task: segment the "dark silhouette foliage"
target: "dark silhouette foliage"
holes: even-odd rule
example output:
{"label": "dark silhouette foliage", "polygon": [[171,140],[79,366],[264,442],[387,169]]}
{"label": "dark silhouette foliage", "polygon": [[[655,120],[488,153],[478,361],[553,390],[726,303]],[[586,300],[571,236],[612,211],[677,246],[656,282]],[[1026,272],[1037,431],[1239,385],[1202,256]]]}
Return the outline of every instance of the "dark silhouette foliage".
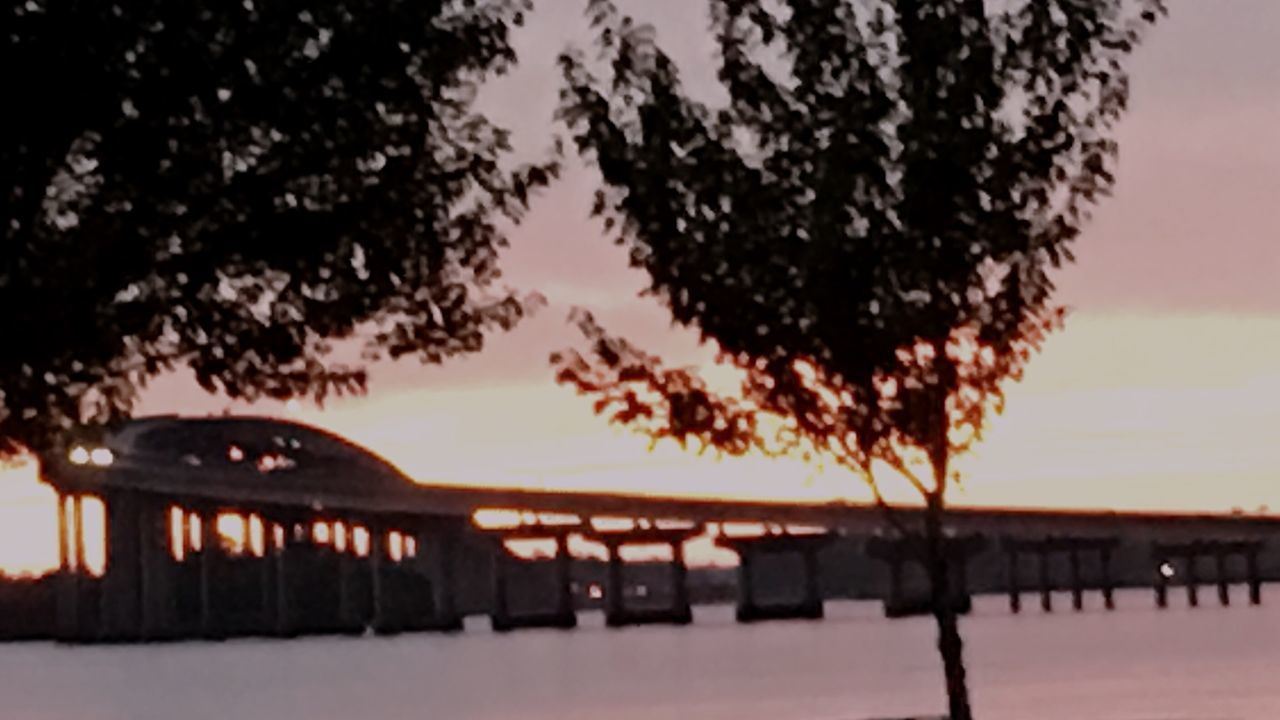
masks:
{"label": "dark silhouette foliage", "polygon": [[594,210],[650,280],[649,292],[667,307],[676,323],[696,329],[742,375],[740,393],[714,393],[691,368],[672,368],[581,314],[590,349],[557,354],[560,380],[597,399],[597,410],[654,436],[734,452],[819,454],[862,475],[881,500],[878,468],[886,464],[918,490],[928,511],[921,527],[903,529],[924,537],[952,720],[970,718],[958,623],[948,598],[943,517],[954,457],[981,436],[985,418],[1001,409],[1005,384],[1016,379],[1063,313],[1052,301],[1051,271],[1072,259],[1070,248],[1094,205],[1114,185],[1115,124],[1127,106],[1128,81],[1121,62],[1164,9],[1161,0],[879,0],[709,0],[725,102],[715,106],[692,97],[649,29],[622,16],[609,0],[590,0],[588,13],[597,32],[598,63],[573,49],[561,58],[564,79],[561,115],[582,154],[597,166],[603,181]]}
{"label": "dark silhouette foliage", "polygon": [[515,59],[507,33],[527,9],[528,0],[346,0],[201,3],[146,0],[123,3],[35,0],[9,3],[0,13],[6,128],[0,143],[0,314],[0,456],[48,447],[72,425],[99,425],[127,415],[149,377],[186,365],[205,389],[235,398],[313,396],[363,390],[363,369],[331,360],[330,343],[358,334],[368,358],[410,355],[429,363],[480,349],[486,331],[510,327],[525,311],[524,298],[498,285],[497,250],[504,244],[503,221],[519,219],[531,191],[549,181],[554,164],[507,168],[508,134],[473,109],[476,86],[487,76],[504,72]]}

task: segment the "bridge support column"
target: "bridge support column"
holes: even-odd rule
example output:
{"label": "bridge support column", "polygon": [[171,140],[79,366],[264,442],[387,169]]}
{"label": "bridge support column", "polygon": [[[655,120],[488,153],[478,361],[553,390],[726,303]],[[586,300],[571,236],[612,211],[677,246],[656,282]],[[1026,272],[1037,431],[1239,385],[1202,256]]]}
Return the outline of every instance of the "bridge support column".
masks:
{"label": "bridge support column", "polygon": [[[1016,553],[1032,553],[1037,557],[1039,589],[1042,611],[1052,613],[1053,578],[1049,564],[1053,556],[1065,556],[1067,578],[1058,585],[1070,590],[1072,609],[1077,612],[1083,611],[1085,592],[1092,589],[1100,589],[1107,609],[1114,609],[1113,585],[1110,573],[1111,550],[1118,545],[1119,539],[1113,536],[1054,536],[1020,539],[1006,536],[1002,542],[1007,552],[1011,553],[1008,560],[1011,569],[1016,562]],[[1086,578],[1082,568],[1082,553],[1097,553],[1099,570],[1093,578]],[[1010,573],[1011,593],[1019,589],[1015,570]],[[1011,608],[1015,603],[1011,597]]]}
{"label": "bridge support column", "polygon": [[368,552],[368,563],[371,580],[371,626],[376,634],[396,634],[400,629],[389,621],[386,605],[384,569],[387,559],[387,546],[388,532],[386,528],[377,522],[370,522],[368,526],[369,543]]}
{"label": "bridge support column", "polygon": [[494,632],[505,632],[520,628],[546,627],[564,629],[571,629],[577,626],[577,618],[573,603],[571,579],[572,560],[567,541],[569,529],[557,529],[548,533],[556,540],[556,555],[551,561],[555,584],[555,598],[553,607],[550,611],[534,612],[528,614],[514,615],[510,612],[507,581],[508,565],[513,562],[501,538],[496,539],[492,556],[493,568],[493,608],[491,614],[491,624]]}
{"label": "bridge support column", "polygon": [[557,604],[556,605],[556,613],[562,617],[573,617],[576,626],[576,615],[574,609],[572,590],[572,557],[568,545],[568,533],[561,533],[556,538],[556,552],[555,559]]}
{"label": "bridge support column", "polygon": [[[822,619],[824,611],[817,554],[834,537],[829,534],[798,534],[782,533],[751,537],[719,537],[716,545],[735,551],[739,555],[737,620],[746,623],[766,620],[789,619]],[[785,554],[793,556],[801,565],[803,575],[801,599],[797,602],[763,605],[756,596],[753,576],[756,560],[765,553],[773,555]]]}
{"label": "bridge support column", "polygon": [[[605,592],[605,608],[606,626],[613,627],[653,624],[670,624],[683,625],[692,622],[687,583],[687,572],[682,543],[696,532],[687,529],[669,530],[647,527],[641,530],[600,532],[590,536],[605,545],[608,554],[607,581]],[[625,564],[620,554],[621,546],[628,545],[667,545],[671,550],[670,575],[670,603],[667,607],[645,608],[628,608],[625,597]]]}
{"label": "bridge support column", "polygon": [[[892,537],[872,537],[865,542],[864,551],[870,557],[889,564],[891,581],[890,593],[883,602],[885,617],[896,618],[932,613],[933,602],[928,591],[904,597],[900,583],[895,577],[901,572],[894,567],[914,563],[924,567],[927,550],[921,537],[914,535]],[[968,614],[972,608],[969,591],[968,563],[973,556],[985,550],[989,543],[981,534],[947,538],[943,546],[949,578],[949,603],[956,614]],[[1006,543],[1005,550],[1011,549]]]}
{"label": "bridge support column", "polygon": [[672,561],[673,609],[679,620],[683,623],[692,623],[692,615],[688,584],[688,570],[684,555],[683,542],[672,542]]}
{"label": "bridge support column", "polygon": [[276,534],[278,529],[280,542],[274,549],[272,556],[274,568],[273,576],[274,584],[273,592],[274,604],[274,627],[275,635],[281,637],[294,637],[297,633],[291,598],[291,565],[289,561],[295,541],[293,519],[272,524],[272,535]]}
{"label": "bridge support column", "polygon": [[606,545],[607,557],[607,572],[605,594],[605,608],[606,624],[610,626],[620,626],[625,624],[625,607],[624,598],[625,590],[623,574],[623,563],[619,553],[619,546],[615,543],[611,542]]}
{"label": "bridge support column", "polygon": [[1073,610],[1078,612],[1083,610],[1083,586],[1081,577],[1079,553],[1073,547],[1068,554],[1070,580],[1071,586]]}
{"label": "bridge support column", "polygon": [[142,608],[140,525],[142,520],[142,499],[139,493],[131,491],[113,491],[103,497],[105,538],[104,571],[100,584],[100,607],[101,639],[115,642],[137,640],[140,636]]}
{"label": "bridge support column", "polygon": [[432,610],[431,629],[445,631],[459,631],[463,629],[463,619],[457,608],[456,589],[455,555],[457,551],[458,530],[449,524],[432,525],[418,534],[416,541],[419,554],[419,562],[424,564],[431,588]]}
{"label": "bridge support column", "polygon": [[336,556],[338,591],[338,623],[344,633],[351,634],[363,633],[364,622],[358,611],[355,582],[355,554],[353,536],[350,525],[344,521],[335,521],[332,525],[332,546]]}
{"label": "bridge support column", "polygon": [[[1198,592],[1201,581],[1199,561],[1211,557],[1214,561],[1214,576],[1210,582],[1216,586],[1219,603],[1225,606],[1230,604],[1230,574],[1228,570],[1229,556],[1242,555],[1245,562],[1245,578],[1251,605],[1260,603],[1260,580],[1257,563],[1257,555],[1262,545],[1262,541],[1246,540],[1200,539],[1191,542],[1175,543],[1152,543],[1152,557],[1159,563],[1168,563],[1170,558],[1179,559],[1185,575],[1185,583],[1189,607],[1197,607],[1199,598]],[[1157,577],[1157,600],[1166,593],[1161,588],[1168,585],[1165,578]]]}
{"label": "bridge support column", "polygon": [[1250,604],[1254,605],[1261,605],[1261,582],[1258,563],[1258,546],[1251,546],[1246,551],[1245,557],[1246,563],[1246,572]]}
{"label": "bridge support column", "polygon": [[905,599],[903,583],[903,559],[899,556],[894,556],[888,561],[889,569],[889,585],[888,600],[889,604],[896,607],[901,606]]}
{"label": "bridge support column", "polygon": [[507,570],[508,554],[504,544],[500,538],[494,538],[494,548],[490,555],[491,567],[492,594],[491,625],[494,632],[505,632],[515,628],[509,608],[507,576]]}
{"label": "bridge support column", "polygon": [[1215,555],[1215,564],[1218,598],[1221,606],[1230,606],[1229,579],[1227,571],[1225,554],[1220,550]]}
{"label": "bridge support column", "polygon": [[737,570],[738,592],[736,615],[738,622],[751,622],[760,615],[755,596],[753,568],[755,563],[756,553],[755,548],[747,543],[739,552],[739,565]]}
{"label": "bridge support column", "polygon": [[1019,559],[1019,554],[1017,550],[1011,547],[1006,550],[1006,562],[1007,582],[1009,597],[1009,607],[1011,612],[1015,614],[1019,613],[1021,609],[1021,593],[1018,563]]}
{"label": "bridge support column", "polygon": [[1115,610],[1114,593],[1114,586],[1110,571],[1111,549],[1104,546],[1099,551],[1102,593],[1104,602],[1104,607],[1108,610]]}
{"label": "bridge support column", "polygon": [[1040,594],[1040,603],[1043,612],[1052,612],[1052,587],[1050,582],[1049,567],[1048,562],[1049,558],[1046,550],[1042,548],[1037,555],[1038,563]]}
{"label": "bridge support column", "polygon": [[1199,557],[1194,553],[1188,553],[1185,557],[1186,588],[1188,604],[1193,608],[1198,606],[1198,587],[1199,583],[1197,562]]}
{"label": "bridge support column", "polygon": [[[823,601],[820,580],[820,569],[818,561],[817,548],[810,545],[802,550],[802,559],[804,570],[804,585],[805,589],[804,602],[805,607],[810,608],[810,613],[816,613],[819,617],[823,612]],[[965,566],[962,561],[959,567],[961,588],[965,583]]]}
{"label": "bridge support column", "polygon": [[1155,570],[1155,583],[1154,587],[1155,595],[1155,603],[1157,608],[1164,609],[1168,607],[1168,579],[1164,571],[1164,561],[1157,560],[1157,564]]}
{"label": "bridge support column", "polygon": [[173,557],[169,505],[165,497],[144,495],[140,499],[139,516],[137,530],[139,555],[140,635],[143,640],[169,639],[177,634],[174,586],[175,561]]}

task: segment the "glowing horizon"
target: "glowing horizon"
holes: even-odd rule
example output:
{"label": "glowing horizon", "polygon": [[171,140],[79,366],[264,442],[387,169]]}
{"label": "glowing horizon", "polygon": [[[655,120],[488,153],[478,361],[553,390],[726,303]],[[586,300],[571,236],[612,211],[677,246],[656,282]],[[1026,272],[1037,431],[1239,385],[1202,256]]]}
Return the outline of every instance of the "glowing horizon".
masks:
{"label": "glowing horizon", "polygon": [[[954,505],[1228,512],[1280,506],[1280,486],[1272,474],[1280,455],[1268,438],[1280,421],[1280,371],[1271,361],[1280,355],[1280,319],[1207,316],[1170,318],[1148,316],[1078,317],[1033,361],[1026,381],[1011,388],[1007,413],[994,419],[984,442],[958,463],[966,482],[950,496]],[[649,440],[606,425],[589,411],[591,403],[552,383],[549,377],[497,386],[462,384],[445,389],[383,389],[375,372],[370,395],[335,403],[324,409],[303,405],[290,412],[280,404],[230,406],[231,411],[285,416],[332,430],[382,455],[420,483],[561,491],[607,491],[649,495],[795,502],[870,501],[870,496],[856,475],[835,467],[820,468],[791,459],[699,457],[668,442],[649,450]],[[33,572],[52,567],[56,560],[54,497],[36,481],[33,467],[0,472],[0,569]],[[207,414],[228,408],[206,395],[175,391],[187,384],[177,377],[164,380],[138,409],[143,413]],[[906,484],[889,481],[884,489],[895,503],[916,500]],[[1105,348],[1114,362],[1096,360],[1099,348]]]}

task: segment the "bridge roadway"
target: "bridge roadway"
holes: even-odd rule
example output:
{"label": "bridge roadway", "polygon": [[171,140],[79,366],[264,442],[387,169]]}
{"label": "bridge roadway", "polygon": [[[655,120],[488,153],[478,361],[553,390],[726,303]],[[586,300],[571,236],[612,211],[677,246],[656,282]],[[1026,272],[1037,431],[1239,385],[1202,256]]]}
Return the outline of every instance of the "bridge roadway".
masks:
{"label": "bridge roadway", "polygon": [[[608,492],[567,492],[422,484],[412,505],[426,512],[468,516],[485,509],[503,509],[593,517],[634,517],[672,519],[704,523],[763,523],[819,526],[856,535],[872,535],[887,528],[886,511],[874,505],[844,502],[811,503],[712,498],[679,498]],[[954,506],[947,511],[947,527],[957,534],[1015,535],[1092,534],[1113,534],[1124,531],[1149,533],[1170,538],[1234,535],[1251,538],[1267,536],[1280,530],[1280,516],[1224,513],[1203,513],[1122,510]],[[918,518],[921,508],[901,505],[891,511],[906,522]]]}
{"label": "bridge roadway", "polygon": [[[629,517],[670,519],[704,523],[762,523],[819,526],[856,535],[871,535],[888,528],[885,510],[872,504],[835,501],[822,503],[702,497],[670,497],[620,492],[559,491],[414,482],[403,475],[372,492],[351,492],[349,483],[306,482],[302,483],[243,482],[240,476],[171,464],[162,467],[125,458],[104,474],[59,464],[55,472],[64,491],[98,492],[117,483],[130,489],[223,504],[293,507],[301,504],[328,513],[353,513],[470,518],[478,511],[499,509],[591,517]],[[1254,538],[1280,531],[1280,515],[1226,513],[1057,508],[952,506],[948,510],[946,527],[958,534],[1111,534],[1123,530],[1152,533],[1170,541],[1228,534]],[[921,508],[895,504],[892,512],[906,522],[917,518]]]}

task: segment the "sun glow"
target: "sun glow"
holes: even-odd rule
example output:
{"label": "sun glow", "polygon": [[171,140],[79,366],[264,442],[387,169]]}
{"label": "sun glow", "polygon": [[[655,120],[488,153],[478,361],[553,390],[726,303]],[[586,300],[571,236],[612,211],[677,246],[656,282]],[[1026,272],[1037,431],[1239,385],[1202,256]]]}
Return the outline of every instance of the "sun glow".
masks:
{"label": "sun glow", "polygon": [[[1119,316],[1074,318],[1031,364],[1026,381],[1010,388],[1007,414],[992,418],[983,440],[957,464],[963,481],[949,496],[957,504],[1214,510],[1280,508],[1274,468],[1280,466],[1280,450],[1271,437],[1280,423],[1280,375],[1273,358],[1280,356],[1280,320],[1218,317],[1164,318]],[[546,381],[502,387],[480,386],[449,391],[399,390],[379,395],[376,375],[372,395],[333,403],[323,412],[307,405],[297,410],[297,419],[327,427],[378,452],[424,482],[573,491],[606,490],[657,495],[821,502],[870,499],[859,477],[834,465],[807,464],[793,458],[699,456],[667,442],[650,449],[648,440],[608,426],[591,414],[590,403]],[[34,463],[0,471],[0,566],[11,572],[39,573],[57,565],[56,510],[53,491],[37,482]],[[145,412],[201,412],[202,396],[180,388],[156,394],[174,406],[151,403]],[[90,563],[100,561],[101,521],[89,503],[85,511]],[[914,491],[882,467],[884,493],[894,502],[915,502]],[[520,513],[496,508],[476,517],[477,523],[524,521]],[[219,535],[237,547],[244,523],[218,519]],[[358,528],[352,542],[364,553],[368,535]]]}

